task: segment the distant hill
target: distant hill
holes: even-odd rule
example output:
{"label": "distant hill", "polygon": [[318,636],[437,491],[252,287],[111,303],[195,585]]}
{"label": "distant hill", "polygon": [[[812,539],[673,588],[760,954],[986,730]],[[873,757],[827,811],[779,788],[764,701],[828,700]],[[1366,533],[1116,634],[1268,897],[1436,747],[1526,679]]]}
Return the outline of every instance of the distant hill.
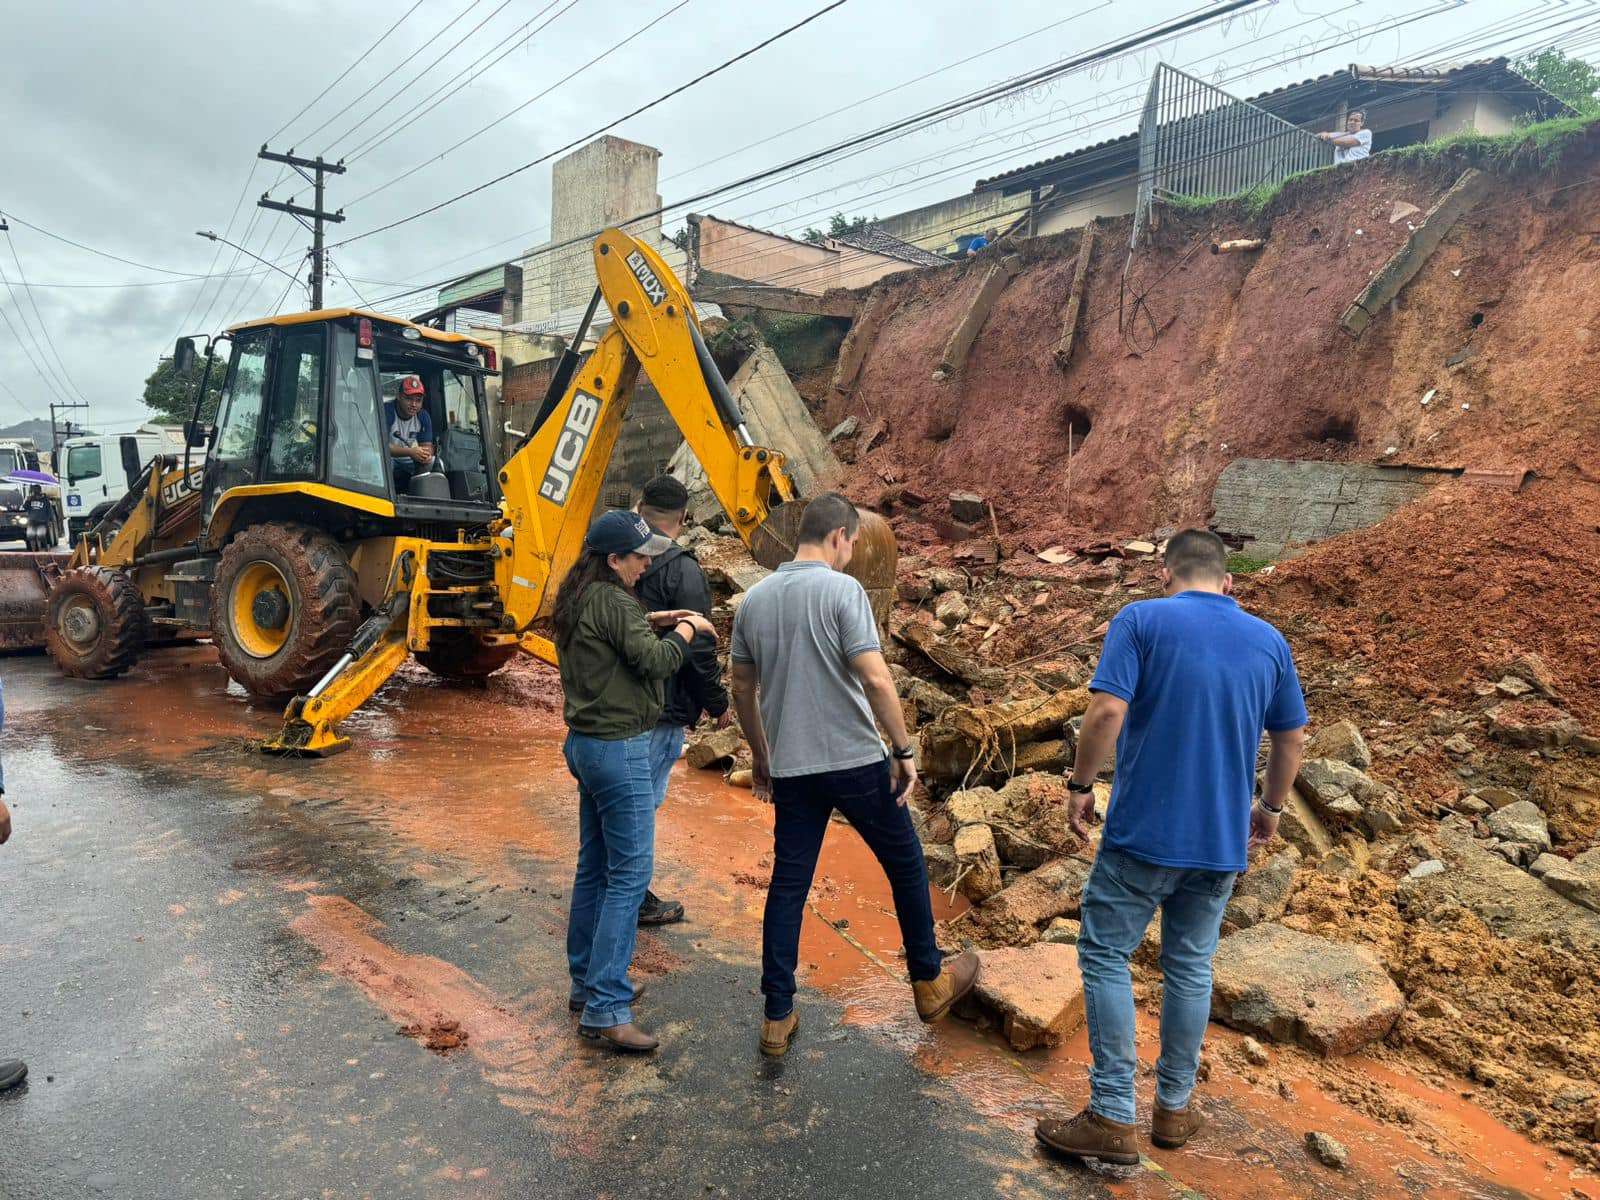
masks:
{"label": "distant hill", "polygon": [[[47,420],[30,419],[0,428],[0,440],[32,439],[38,447],[48,452],[51,444],[51,426]],[[74,427],[74,434],[93,432]]]}

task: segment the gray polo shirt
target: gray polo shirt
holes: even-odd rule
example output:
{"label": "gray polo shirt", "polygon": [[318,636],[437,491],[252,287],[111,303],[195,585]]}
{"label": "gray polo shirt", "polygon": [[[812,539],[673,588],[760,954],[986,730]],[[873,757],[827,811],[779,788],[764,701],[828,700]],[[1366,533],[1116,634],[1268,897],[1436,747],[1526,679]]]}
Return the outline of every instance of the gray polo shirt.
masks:
{"label": "gray polo shirt", "polygon": [[862,767],[887,757],[864,690],[849,664],[852,657],[882,648],[867,592],[858,581],[819,562],[787,562],[749,591],[736,613],[731,644],[731,661],[757,667],[760,710],[769,745],[769,766],[772,777],[790,777]]}

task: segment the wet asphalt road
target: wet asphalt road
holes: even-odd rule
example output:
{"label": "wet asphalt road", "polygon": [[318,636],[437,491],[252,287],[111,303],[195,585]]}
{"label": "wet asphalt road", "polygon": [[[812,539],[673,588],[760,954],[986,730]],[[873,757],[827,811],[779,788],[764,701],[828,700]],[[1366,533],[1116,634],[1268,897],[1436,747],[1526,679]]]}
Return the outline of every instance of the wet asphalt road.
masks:
{"label": "wet asphalt road", "polygon": [[[39,658],[3,660],[9,722],[3,745],[17,833],[0,854],[0,1048],[30,1062],[30,1083],[0,1098],[0,1193],[11,1200],[204,1197],[835,1196],[1103,1194],[1099,1183],[1038,1162],[1014,1135],[976,1122],[951,1091],[893,1047],[840,1023],[840,1006],[807,994],[800,1008],[807,1039],[785,1065],[765,1065],[753,1051],[753,956],[683,927],[660,938],[684,964],[653,982],[643,1015],[668,1043],[655,1060],[625,1060],[594,1051],[569,1032],[559,935],[567,866],[523,856],[513,889],[473,877],[446,856],[403,853],[363,822],[344,819],[338,806],[264,804],[261,792],[195,774],[187,766],[242,751],[225,742],[185,762],[131,766],[78,753],[110,732],[62,709],[92,686],[57,679]],[[396,1017],[350,981],[383,957],[345,924],[306,930],[307,895],[334,894],[382,924],[367,931],[396,956],[381,984],[395,991],[479,988],[516,1028],[479,1052],[433,1053],[397,1031]],[[344,973],[324,964],[347,944]],[[140,703],[132,680],[118,703]]]}

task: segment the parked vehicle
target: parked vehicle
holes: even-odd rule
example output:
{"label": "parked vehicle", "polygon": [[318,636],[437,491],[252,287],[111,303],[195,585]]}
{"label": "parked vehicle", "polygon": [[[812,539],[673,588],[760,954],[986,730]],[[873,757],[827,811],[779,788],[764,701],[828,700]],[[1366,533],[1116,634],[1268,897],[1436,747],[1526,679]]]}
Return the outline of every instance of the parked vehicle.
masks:
{"label": "parked vehicle", "polygon": [[70,542],[75,545],[83,533],[94,526],[128,491],[128,479],[122,465],[121,442],[131,436],[138,446],[141,468],[160,454],[183,453],[183,440],[181,428],[174,433],[162,427],[146,426],[130,435],[88,435],[67,439],[60,452],[61,473],[65,486],[66,524]]}
{"label": "parked vehicle", "polygon": [[51,507],[47,530],[47,540],[38,548],[45,548],[58,544],[66,525],[61,486],[49,474],[42,471],[40,453],[31,439],[0,441],[0,541],[21,540],[31,543],[34,539],[27,536],[23,509],[32,484],[37,483]]}

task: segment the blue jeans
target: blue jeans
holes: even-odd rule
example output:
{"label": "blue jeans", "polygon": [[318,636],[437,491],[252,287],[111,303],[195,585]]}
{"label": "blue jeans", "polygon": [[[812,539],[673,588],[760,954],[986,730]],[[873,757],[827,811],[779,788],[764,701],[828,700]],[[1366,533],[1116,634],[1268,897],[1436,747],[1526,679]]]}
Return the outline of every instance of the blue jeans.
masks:
{"label": "blue jeans", "polygon": [[1090,1070],[1091,1108],[1106,1119],[1126,1123],[1135,1122],[1135,1010],[1128,962],[1140,943],[1158,905],[1162,909],[1161,959],[1164,981],[1156,1098],[1167,1109],[1184,1109],[1194,1087],[1211,1003],[1212,959],[1219,939],[1222,917],[1236,877],[1232,872],[1162,867],[1117,850],[1101,848],[1084,889],[1078,950],[1093,1063]]}
{"label": "blue jeans", "polygon": [[570,907],[567,946],[573,998],[585,1000],[580,1024],[590,1028],[605,1028],[630,1022],[634,992],[627,976],[635,948],[638,913],[653,870],[655,801],[651,754],[652,732],[621,740],[603,740],[569,731],[563,750],[570,770],[579,783],[580,842]]}
{"label": "blue jeans", "polygon": [[683,727],[665,723],[656,725],[650,736],[651,768],[656,810],[664,803],[667,793],[670,771],[681,754],[686,732]]}
{"label": "blue jeans", "polygon": [[793,1009],[800,934],[805,905],[831,814],[836,807],[851,823],[882,865],[890,883],[912,980],[923,981],[938,978],[943,960],[935,941],[932,909],[923,851],[907,810],[892,797],[888,761],[862,767],[774,780],[774,861],[763,921],[763,971],[761,985],[768,1020],[785,1018]]}

